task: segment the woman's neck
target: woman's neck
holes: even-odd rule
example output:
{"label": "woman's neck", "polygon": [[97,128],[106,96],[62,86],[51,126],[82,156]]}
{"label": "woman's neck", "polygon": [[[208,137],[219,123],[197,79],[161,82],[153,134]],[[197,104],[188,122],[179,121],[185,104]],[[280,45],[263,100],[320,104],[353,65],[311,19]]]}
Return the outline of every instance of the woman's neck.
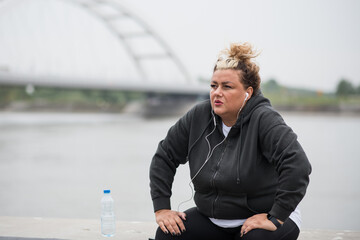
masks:
{"label": "woman's neck", "polygon": [[227,126],[230,127],[231,127],[236,123],[236,119],[226,119],[222,118],[223,123]]}

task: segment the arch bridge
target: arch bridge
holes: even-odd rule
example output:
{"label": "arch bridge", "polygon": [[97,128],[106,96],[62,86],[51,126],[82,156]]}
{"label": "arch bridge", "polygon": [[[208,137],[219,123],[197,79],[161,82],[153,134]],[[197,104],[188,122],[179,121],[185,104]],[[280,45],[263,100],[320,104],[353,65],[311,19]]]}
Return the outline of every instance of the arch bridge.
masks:
{"label": "arch bridge", "polygon": [[[136,70],[141,81],[122,80],[120,81],[105,81],[101,79],[89,82],[86,78],[72,77],[66,79],[60,76],[47,76],[26,74],[7,71],[6,67],[0,67],[0,84],[15,85],[26,85],[68,88],[102,89],[132,91],[152,93],[161,93],[185,95],[202,95],[207,94],[209,90],[208,85],[200,84],[192,79],[186,68],[167,43],[142,19],[127,9],[117,1],[111,0],[56,0],[75,5],[90,14],[105,25],[108,30],[118,41],[122,45]],[[171,76],[164,82],[158,82],[151,77],[151,67],[146,67],[150,64],[159,60],[172,64],[177,70],[182,79],[178,82],[174,82]],[[139,47],[138,41],[149,41],[152,43],[151,47],[144,46]],[[16,0],[0,0],[0,13],[1,11],[1,4],[8,2],[18,1]],[[28,0],[28,4],[34,0]],[[148,51],[150,47],[153,51]],[[141,49],[146,51],[140,51]]]}

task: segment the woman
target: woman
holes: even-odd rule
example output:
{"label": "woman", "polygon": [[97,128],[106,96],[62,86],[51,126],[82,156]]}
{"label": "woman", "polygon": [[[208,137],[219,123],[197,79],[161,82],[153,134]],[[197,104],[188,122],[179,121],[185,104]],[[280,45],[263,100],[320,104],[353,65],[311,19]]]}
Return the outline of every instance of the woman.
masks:
{"label": "woman", "polygon": [[[311,166],[302,148],[298,142],[296,134],[285,123],[280,115],[271,106],[269,101],[260,93],[260,83],[259,68],[251,59],[257,56],[249,43],[231,45],[229,50],[225,50],[216,62],[211,82],[210,100],[198,104],[179,120],[169,131],[165,139],[159,143],[158,148],[150,166],[150,187],[157,222],[159,226],[156,235],[156,240],[169,239],[215,240],[238,239],[297,239],[299,232],[300,216],[297,206],[304,196],[308,185]],[[172,211],[170,206],[171,188],[176,169],[179,165],[189,162],[191,178],[195,191],[194,199],[196,207],[183,212]]]}

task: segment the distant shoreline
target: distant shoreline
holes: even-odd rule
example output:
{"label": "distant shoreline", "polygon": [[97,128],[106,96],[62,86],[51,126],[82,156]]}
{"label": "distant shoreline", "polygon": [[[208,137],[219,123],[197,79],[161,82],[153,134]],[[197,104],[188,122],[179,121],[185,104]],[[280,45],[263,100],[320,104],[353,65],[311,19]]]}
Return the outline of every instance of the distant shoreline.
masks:
{"label": "distant shoreline", "polygon": [[328,113],[345,114],[349,114],[360,115],[360,106],[348,105],[339,105],[341,106],[335,105],[329,105],[315,106],[303,105],[305,106],[297,105],[274,105],[274,108],[279,111],[284,112],[297,112],[318,113]]}
{"label": "distant shoreline", "polygon": [[[40,103],[18,102],[14,102],[5,106],[0,106],[0,112],[35,112],[78,113],[111,113],[115,114],[126,113],[131,113],[143,115],[147,117],[156,117],[175,116],[184,114],[189,109],[197,102],[187,102],[181,105],[177,102],[172,104],[156,105],[152,105],[148,103],[139,102],[135,102],[124,105],[110,105],[104,106],[92,104],[69,104],[71,103],[64,104],[46,103],[44,102]],[[278,105],[274,104],[273,106],[278,112],[293,113],[320,114],[328,114],[335,115],[333,114],[348,115],[360,115],[360,105],[323,105],[319,106],[301,105],[293,105],[289,104],[285,105]]]}
{"label": "distant shoreline", "polygon": [[[183,114],[199,101],[210,98],[208,95],[186,95],[134,92],[115,91],[96,89],[64,89],[44,87],[37,87],[35,91],[30,94],[24,91],[24,87],[16,86],[2,86],[0,89],[0,111],[17,112],[74,112],[79,113],[83,112],[96,113],[131,113],[151,118],[156,118],[170,116],[179,116]],[[276,110],[283,112],[298,112],[314,114],[319,113],[323,114],[360,115],[360,94],[338,95],[334,93],[327,93],[311,90],[289,88],[278,84],[273,80],[262,84],[262,91],[265,97],[269,99]]]}

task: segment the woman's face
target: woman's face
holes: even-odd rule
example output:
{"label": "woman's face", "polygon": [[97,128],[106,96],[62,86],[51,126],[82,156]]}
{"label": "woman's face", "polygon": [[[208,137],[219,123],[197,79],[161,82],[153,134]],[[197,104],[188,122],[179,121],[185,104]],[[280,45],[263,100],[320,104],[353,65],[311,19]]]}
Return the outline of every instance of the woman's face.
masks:
{"label": "woman's face", "polygon": [[[210,93],[211,105],[215,113],[221,117],[223,122],[228,126],[234,125],[237,119],[238,113],[244,102],[246,95],[246,90],[243,85],[240,81],[239,76],[239,70],[227,69],[225,70],[216,70],[213,74],[211,82],[211,89]],[[248,99],[251,97],[249,95]]]}

